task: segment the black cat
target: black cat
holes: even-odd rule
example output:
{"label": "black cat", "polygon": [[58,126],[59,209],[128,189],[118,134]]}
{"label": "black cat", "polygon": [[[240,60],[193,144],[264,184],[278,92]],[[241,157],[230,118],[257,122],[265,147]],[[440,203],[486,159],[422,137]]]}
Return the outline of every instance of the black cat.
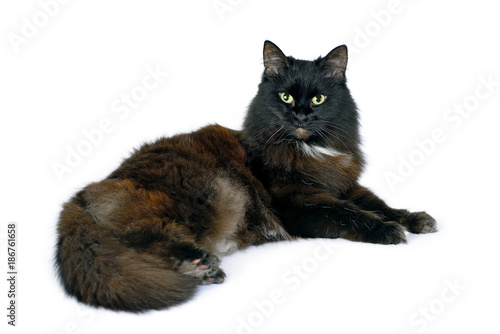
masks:
{"label": "black cat", "polygon": [[289,233],[305,237],[345,238],[351,240],[387,244],[406,242],[405,228],[414,233],[435,232],[435,219],[423,212],[413,213],[388,207],[384,202],[367,189],[359,185],[357,181],[363,169],[364,161],[361,151],[357,108],[346,85],[347,48],[343,45],[332,50],[326,57],[311,62],[288,57],[273,43],[266,41],[264,47],[264,74],[257,95],[251,103],[242,131],[239,137],[249,156],[253,172],[273,198],[273,208],[279,212],[279,217]]}
{"label": "black cat", "polygon": [[162,139],[139,148],[104,180],[87,186],[65,204],[59,219],[56,259],[59,276],[67,292],[86,304],[120,310],[137,311],[165,308],[183,302],[193,294],[199,284],[221,283],[226,275],[219,267],[220,257],[246,247],[272,241],[291,240],[294,236],[338,238],[385,244],[406,243],[405,228],[414,233],[435,232],[435,220],[426,213],[392,209],[368,190],[356,183],[363,167],[363,158],[360,150],[357,111],[346,85],[347,50],[345,46],[337,47],[325,57],[310,62],[287,57],[273,43],[266,41],[264,47],[264,72],[257,96],[252,101],[242,131],[234,131],[216,125],[206,127],[195,132]]}

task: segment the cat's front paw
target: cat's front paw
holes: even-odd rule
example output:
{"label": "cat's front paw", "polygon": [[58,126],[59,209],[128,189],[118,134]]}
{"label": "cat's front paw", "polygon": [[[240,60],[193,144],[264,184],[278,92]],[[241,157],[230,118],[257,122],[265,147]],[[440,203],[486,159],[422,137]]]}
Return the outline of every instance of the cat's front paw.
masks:
{"label": "cat's front paw", "polygon": [[394,244],[407,243],[406,234],[405,235],[406,230],[403,226],[395,222],[384,222],[371,231],[366,240],[367,242],[381,244]]}
{"label": "cat's front paw", "polygon": [[437,227],[436,220],[431,216],[425,212],[414,212],[409,214],[405,219],[405,223],[410,233],[432,233],[437,231]]}

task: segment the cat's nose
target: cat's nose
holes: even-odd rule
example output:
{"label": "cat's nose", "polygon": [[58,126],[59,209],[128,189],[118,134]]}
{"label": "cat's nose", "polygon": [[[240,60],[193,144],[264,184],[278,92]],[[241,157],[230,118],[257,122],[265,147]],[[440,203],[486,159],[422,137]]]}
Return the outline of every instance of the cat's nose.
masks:
{"label": "cat's nose", "polygon": [[296,114],[295,117],[297,121],[300,124],[298,125],[302,125],[308,121],[308,119],[307,115],[306,115],[302,113],[298,114]]}

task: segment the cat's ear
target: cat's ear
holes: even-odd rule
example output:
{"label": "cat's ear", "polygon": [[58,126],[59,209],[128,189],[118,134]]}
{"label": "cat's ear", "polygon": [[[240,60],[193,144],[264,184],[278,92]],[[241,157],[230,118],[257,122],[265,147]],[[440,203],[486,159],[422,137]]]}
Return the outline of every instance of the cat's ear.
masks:
{"label": "cat's ear", "polygon": [[263,56],[265,69],[265,75],[280,75],[286,70],[288,66],[288,62],[283,52],[273,43],[267,40],[264,44]]}
{"label": "cat's ear", "polygon": [[323,58],[320,65],[324,68],[325,72],[328,77],[340,77],[344,78],[347,64],[348,57],[347,52],[347,45],[340,45],[328,53],[328,55]]}

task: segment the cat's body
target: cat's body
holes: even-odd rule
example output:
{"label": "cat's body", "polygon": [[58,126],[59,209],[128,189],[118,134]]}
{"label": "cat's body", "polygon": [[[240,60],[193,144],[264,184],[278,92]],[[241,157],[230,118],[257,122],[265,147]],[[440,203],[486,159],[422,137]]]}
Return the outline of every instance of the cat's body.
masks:
{"label": "cat's body", "polygon": [[299,237],[327,237],[386,244],[405,242],[405,226],[410,232],[421,233],[435,231],[435,221],[426,214],[392,209],[368,190],[356,183],[363,168],[363,159],[359,146],[358,117],[355,105],[345,84],[346,47],[338,47],[326,56],[315,61],[304,61],[285,56],[274,44],[266,41],[264,49],[265,72],[259,90],[250,107],[242,131],[233,131],[216,125],[206,127],[195,132],[162,139],[140,148],[106,179],[88,186],[78,193],[63,207],[58,228],[59,238],[56,259],[61,280],[67,292],[83,302],[113,309],[136,311],[165,308],[185,301],[193,294],[199,284],[222,283],[225,275],[219,267],[221,257],[248,246]]}
{"label": "cat's body", "polygon": [[163,139],[140,148],[104,181],[90,184],[65,205],[60,218],[57,260],[62,281],[68,292],[87,304],[131,311],[164,308],[186,300],[195,290],[198,284],[221,283],[225,275],[218,267],[220,257],[249,246],[270,241],[291,239],[270,209],[270,198],[259,181],[255,179],[246,163],[245,152],[232,131],[219,126],[208,126],[196,132]]}

